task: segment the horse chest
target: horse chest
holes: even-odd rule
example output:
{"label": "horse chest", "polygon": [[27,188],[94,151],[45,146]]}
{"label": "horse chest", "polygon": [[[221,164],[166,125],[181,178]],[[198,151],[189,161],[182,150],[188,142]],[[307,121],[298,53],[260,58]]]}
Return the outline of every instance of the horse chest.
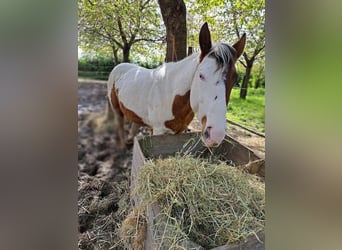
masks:
{"label": "horse chest", "polygon": [[172,113],[174,117],[173,119],[165,121],[164,123],[165,127],[172,130],[176,134],[184,131],[192,120],[194,116],[194,113],[191,108],[190,103],[190,90],[183,95],[176,95],[173,101],[172,106]]}

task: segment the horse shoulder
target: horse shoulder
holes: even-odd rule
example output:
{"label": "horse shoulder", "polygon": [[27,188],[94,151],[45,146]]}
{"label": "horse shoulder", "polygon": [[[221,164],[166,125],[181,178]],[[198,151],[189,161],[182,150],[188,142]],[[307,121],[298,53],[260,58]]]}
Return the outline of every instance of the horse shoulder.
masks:
{"label": "horse shoulder", "polygon": [[182,70],[187,69],[188,75],[174,68],[175,64],[168,64],[162,66],[155,71],[154,83],[150,93],[149,101],[150,103],[150,107],[149,112],[151,121],[155,121],[158,127],[162,127],[161,130],[175,133],[179,133],[184,131],[192,120],[194,116],[190,104],[190,83],[192,79],[192,76],[188,69],[192,72],[194,67],[190,69],[188,65],[183,65]]}
{"label": "horse shoulder", "polygon": [[166,128],[170,129],[175,132],[173,133],[178,133],[182,132],[187,129],[187,127],[193,119],[194,117],[194,113],[191,108],[190,103],[190,90],[183,95],[176,95],[173,100],[172,107],[172,113],[174,117],[173,119],[165,121],[164,123]]}

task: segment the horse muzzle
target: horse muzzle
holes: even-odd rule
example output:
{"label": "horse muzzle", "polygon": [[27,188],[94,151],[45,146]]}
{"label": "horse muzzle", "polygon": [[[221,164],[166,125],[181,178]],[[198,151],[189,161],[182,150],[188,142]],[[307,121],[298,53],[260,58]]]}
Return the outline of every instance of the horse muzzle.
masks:
{"label": "horse muzzle", "polygon": [[217,130],[210,126],[209,126],[203,131],[202,135],[202,139],[204,143],[205,143],[207,147],[215,147],[219,146],[223,139],[225,135],[225,131],[223,130],[224,131]]}

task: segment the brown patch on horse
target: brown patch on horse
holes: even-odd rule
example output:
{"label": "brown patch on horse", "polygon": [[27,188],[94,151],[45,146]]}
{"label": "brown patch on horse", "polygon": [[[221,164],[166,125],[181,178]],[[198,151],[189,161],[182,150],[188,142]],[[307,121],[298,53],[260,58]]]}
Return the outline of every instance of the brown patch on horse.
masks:
{"label": "brown patch on horse", "polygon": [[201,120],[202,126],[202,130],[203,132],[206,126],[207,118],[206,116],[205,116],[203,116]]}
{"label": "brown patch on horse", "polygon": [[232,46],[233,50],[231,50],[231,54],[232,53],[234,58],[228,69],[228,73],[227,74],[225,83],[226,87],[226,104],[228,105],[229,100],[230,98],[230,94],[234,84],[236,81],[238,76],[236,70],[235,64],[240,56],[242,55],[245,47],[246,41],[246,34],[244,33],[241,37],[238,42],[237,42]]}
{"label": "brown patch on horse", "polygon": [[128,109],[120,102],[120,108],[124,115],[126,117],[133,122],[137,123],[138,124],[145,125],[145,124],[141,118],[132,111]]}
{"label": "brown patch on horse", "polygon": [[111,102],[113,106],[113,108],[120,110],[126,118],[127,118],[133,122],[143,125],[145,125],[145,124],[141,118],[136,114],[132,111],[125,107],[122,102],[119,101],[118,96],[118,90],[113,86],[111,93]]}
{"label": "brown patch on horse", "polygon": [[118,94],[113,84],[113,87],[111,91],[110,101],[112,105],[113,108],[117,110],[120,110],[120,107],[118,98]]}
{"label": "brown patch on horse", "polygon": [[190,123],[194,117],[194,113],[191,108],[190,103],[190,90],[183,95],[184,96],[178,95],[176,95],[173,102],[172,108],[172,112],[174,116],[174,119],[166,121],[164,122],[165,126],[175,132],[176,134],[182,132],[187,129],[187,127]]}
{"label": "brown patch on horse", "polygon": [[236,82],[238,76],[236,70],[234,63],[232,63],[229,67],[228,72],[226,76],[225,84],[226,88],[226,104],[227,106],[230,98],[231,91],[235,82]]}

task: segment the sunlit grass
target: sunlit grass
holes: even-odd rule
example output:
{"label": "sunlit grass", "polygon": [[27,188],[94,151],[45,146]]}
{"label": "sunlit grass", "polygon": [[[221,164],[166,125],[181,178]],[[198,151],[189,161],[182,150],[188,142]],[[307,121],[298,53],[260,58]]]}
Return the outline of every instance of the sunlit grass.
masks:
{"label": "sunlit grass", "polygon": [[261,132],[265,132],[265,89],[261,88],[257,89],[251,88],[248,89],[248,93],[245,100],[239,98],[240,90],[236,88],[232,90],[228,107],[228,111],[226,115],[227,119],[231,120],[244,126],[255,130]]}
{"label": "sunlit grass", "polygon": [[78,77],[81,78],[85,78],[97,80],[108,80],[108,79],[110,72],[103,72],[87,71],[78,71]]}

